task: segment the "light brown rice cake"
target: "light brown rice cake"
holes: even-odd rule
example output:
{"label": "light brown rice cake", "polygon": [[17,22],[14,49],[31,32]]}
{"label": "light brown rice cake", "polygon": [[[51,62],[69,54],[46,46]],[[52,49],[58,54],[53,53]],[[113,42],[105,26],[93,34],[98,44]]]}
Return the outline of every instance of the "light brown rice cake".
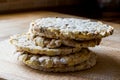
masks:
{"label": "light brown rice cake", "polygon": [[33,54],[35,55],[25,52],[21,52],[19,51],[15,53],[20,56],[17,57],[19,58],[17,59],[23,60],[27,63],[30,64],[39,65],[46,68],[57,67],[58,67],[73,66],[77,64],[81,63],[89,59],[93,54],[92,52],[87,49],[82,49],[81,51],[76,53],[63,56],[59,55],[60,56],[50,56],[52,57],[48,56],[44,56]]}
{"label": "light brown rice cake", "polygon": [[86,51],[84,52],[83,50],[83,53],[79,53],[73,54],[66,56],[63,57],[59,56],[55,57],[57,56],[52,57],[44,56],[36,55],[32,55],[27,53],[21,54],[21,52],[19,52],[17,53],[18,57],[18,61],[19,60],[24,63],[24,64],[33,68],[36,69],[43,71],[61,72],[76,71],[80,70],[87,69],[95,65],[96,61],[96,55],[93,53],[86,53]]}
{"label": "light brown rice cake", "polygon": [[18,50],[24,51],[28,52],[32,54],[42,54],[51,56],[56,55],[66,55],[72,53],[78,52],[82,49],[80,48],[65,47],[62,47],[54,49],[45,48],[39,47],[41,46],[36,46],[34,42],[34,41],[28,39],[27,36],[28,35],[15,35],[10,38],[10,43],[11,43],[16,46]]}
{"label": "light brown rice cake", "polygon": [[88,40],[82,41],[75,40],[65,39],[57,39],[47,38],[38,36],[34,37],[36,36],[32,36],[32,34],[26,34],[29,36],[27,37],[34,41],[34,43],[38,46],[50,48],[57,48],[63,45],[71,47],[84,48],[91,47],[95,47],[95,46],[100,44],[101,40],[101,39]]}
{"label": "light brown rice cake", "polygon": [[53,38],[57,39],[59,38],[64,39],[68,39],[83,40],[88,40],[98,38],[102,38],[107,36],[112,35],[113,31],[113,27],[110,26],[99,21],[100,22],[97,22],[89,20],[82,19],[72,18],[61,18],[50,17],[46,18],[41,18],[36,20],[32,22],[31,22],[29,30],[29,33],[32,33],[36,35],[43,36],[49,38]]}

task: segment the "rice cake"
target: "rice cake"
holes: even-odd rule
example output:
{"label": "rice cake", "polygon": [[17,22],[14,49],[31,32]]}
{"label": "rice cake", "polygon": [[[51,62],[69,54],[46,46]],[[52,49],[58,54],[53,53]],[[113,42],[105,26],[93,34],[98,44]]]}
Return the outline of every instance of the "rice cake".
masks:
{"label": "rice cake", "polygon": [[109,26],[111,25],[103,24],[102,22],[98,21],[99,22],[84,19],[70,18],[59,18],[53,17],[49,17],[47,18],[41,18],[34,21],[30,23],[29,33],[32,33],[36,35],[43,36],[48,38],[63,39],[68,39],[83,40],[88,40],[92,39],[101,38],[111,35],[112,35],[113,31],[113,27]]}
{"label": "rice cake", "polygon": [[23,60],[27,63],[34,64],[38,65],[39,63],[39,66],[45,67],[45,68],[58,67],[73,66],[77,64],[79,64],[89,59],[93,54],[94,53],[87,49],[82,49],[81,51],[76,53],[62,56],[61,55],[57,56],[45,56],[41,55],[31,54],[30,53],[17,51],[16,54],[17,54],[19,58],[17,59],[22,60]]}
{"label": "rice cake", "polygon": [[39,47],[41,46],[36,46],[34,42],[33,41],[28,39],[27,36],[28,35],[23,35],[25,34],[21,35],[15,35],[10,38],[10,42],[17,47],[18,50],[24,51],[28,52],[32,54],[41,54],[50,56],[57,55],[66,55],[72,53],[78,52],[82,49],[80,48],[65,47],[62,47],[54,49],[45,48]]}
{"label": "rice cake", "polygon": [[[36,69],[43,71],[61,72],[76,71],[80,70],[87,69],[95,65],[96,61],[96,55],[94,53],[86,54],[84,56],[84,52],[83,54],[79,54],[78,52],[78,54],[74,54],[69,56],[65,56],[69,59],[65,59],[69,62],[66,63],[64,59],[66,58],[65,57],[61,57],[59,56],[60,58],[58,59],[58,63],[56,63],[56,59],[55,57],[51,57],[47,56],[47,58],[44,58],[44,57],[45,56],[34,55],[28,54],[26,53],[22,54],[18,52],[17,54],[18,56],[18,60],[19,60],[24,63],[24,64],[33,68]],[[88,58],[84,58],[87,57],[88,54],[89,56]],[[43,60],[41,59],[43,56],[44,59]],[[76,57],[78,56],[76,55],[82,55],[80,56]],[[40,61],[42,60],[42,62]],[[69,61],[70,59],[70,63]],[[72,66],[71,64],[72,62]],[[61,60],[62,58],[62,61]],[[74,61],[71,61],[72,60]]]}

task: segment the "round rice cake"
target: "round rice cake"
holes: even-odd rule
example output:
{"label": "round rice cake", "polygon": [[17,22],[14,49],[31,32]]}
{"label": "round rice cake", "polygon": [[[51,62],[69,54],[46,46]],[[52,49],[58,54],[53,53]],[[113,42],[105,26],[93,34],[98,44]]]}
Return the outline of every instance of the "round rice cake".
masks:
{"label": "round rice cake", "polygon": [[16,46],[18,50],[24,51],[28,52],[32,54],[41,54],[50,56],[57,55],[66,55],[72,53],[78,52],[82,49],[80,48],[65,47],[60,47],[55,49],[43,48],[39,46],[36,46],[34,42],[34,41],[28,39],[27,36],[28,35],[23,35],[25,34],[21,35],[15,35],[10,38],[10,43],[11,43]]}
{"label": "round rice cake", "polygon": [[[44,56],[43,56],[39,57],[41,56],[28,54],[27,53],[21,54],[21,52],[16,53],[20,56],[18,56],[18,60],[19,60],[24,63],[24,64],[33,68],[36,69],[43,71],[56,72],[62,72],[75,71],[87,69],[95,65],[96,63],[96,55],[93,53],[89,53],[86,55],[83,53],[84,54],[80,53],[71,55],[67,57],[68,56],[64,57],[61,57],[61,55],[58,59],[58,57],[50,57],[46,56],[45,57],[48,57],[46,58],[45,59]],[[66,61],[64,60],[68,61],[67,63],[63,61]],[[56,63],[56,59],[57,61],[59,63]],[[77,56],[78,54],[78,58]],[[42,59],[42,63],[41,61]],[[71,64],[72,62],[72,66]]]}
{"label": "round rice cake", "polygon": [[34,34],[32,37],[32,34],[27,34],[28,36],[28,38],[32,39],[34,41],[35,45],[43,47],[52,48],[57,48],[63,45],[67,46],[72,47],[82,48],[93,47],[100,44],[101,40],[102,39],[99,39],[88,40],[82,41],[76,40],[70,39],[72,40],[68,39],[55,39],[42,37],[38,36],[34,36]]}
{"label": "round rice cake", "polygon": [[18,59],[21,60],[25,60],[23,61],[29,64],[32,64],[41,66],[46,68],[57,67],[58,67],[73,66],[77,64],[81,63],[89,59],[93,54],[90,50],[86,49],[82,49],[81,51],[76,53],[63,56],[59,55],[60,56],[50,56],[52,57],[48,56],[44,56],[33,54],[32,54],[25,52],[21,52],[19,51],[15,53],[18,55]]}
{"label": "round rice cake", "polygon": [[64,39],[68,39],[83,40],[88,40],[98,38],[102,38],[107,36],[112,35],[113,31],[113,27],[109,26],[111,25],[103,24],[102,22],[98,21],[98,22],[85,19],[69,18],[61,18],[49,17],[47,18],[41,18],[34,21],[30,23],[29,33],[32,33],[36,35],[43,36],[48,38],[52,38],[59,39],[59,38]]}

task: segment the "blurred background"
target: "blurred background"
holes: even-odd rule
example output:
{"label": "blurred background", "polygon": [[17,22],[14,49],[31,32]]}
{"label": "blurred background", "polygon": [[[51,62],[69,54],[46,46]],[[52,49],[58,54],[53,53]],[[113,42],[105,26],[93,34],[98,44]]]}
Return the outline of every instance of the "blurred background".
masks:
{"label": "blurred background", "polygon": [[0,14],[6,14],[15,13],[35,11],[45,10],[49,11],[60,12],[62,13],[75,15],[84,17],[96,19],[96,18],[102,20],[109,21],[113,22],[120,23],[120,0],[0,0]]}

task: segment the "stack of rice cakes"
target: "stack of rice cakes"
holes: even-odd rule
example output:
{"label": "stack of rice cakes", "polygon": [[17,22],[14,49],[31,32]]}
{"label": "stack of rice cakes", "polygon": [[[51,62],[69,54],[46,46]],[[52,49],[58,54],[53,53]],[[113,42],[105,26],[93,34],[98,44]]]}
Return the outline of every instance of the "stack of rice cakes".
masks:
{"label": "stack of rice cakes", "polygon": [[89,50],[88,47],[94,47],[97,45],[99,45],[102,38],[107,36],[112,35],[113,31],[113,27],[110,26],[102,23],[100,22],[96,22],[88,20],[79,19],[73,18],[55,18],[49,17],[51,18],[44,18],[38,19],[33,22],[30,23],[30,27],[28,32],[25,34],[15,35],[11,37],[10,42],[14,45],[16,46],[16,54],[18,55],[18,59],[28,66],[32,67],[32,68],[44,71],[57,72],[62,72],[75,71],[82,70],[90,68],[96,64],[96,54]]}

